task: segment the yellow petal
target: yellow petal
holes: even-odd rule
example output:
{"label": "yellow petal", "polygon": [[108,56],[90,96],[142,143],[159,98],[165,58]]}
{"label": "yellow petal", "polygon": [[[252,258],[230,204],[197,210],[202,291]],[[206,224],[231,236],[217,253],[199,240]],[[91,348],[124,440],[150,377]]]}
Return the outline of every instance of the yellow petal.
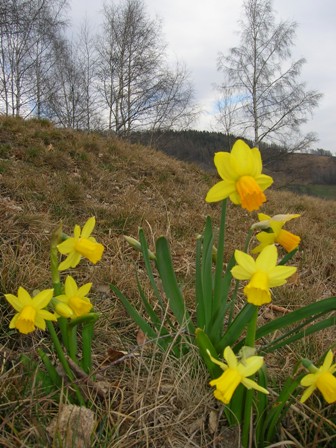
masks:
{"label": "yellow petal", "polygon": [[247,389],[254,389],[260,392],[267,394],[269,394],[268,390],[259,385],[254,381],[248,378],[243,378],[241,382]]}
{"label": "yellow petal", "polygon": [[273,184],[273,178],[270,176],[263,174],[261,174],[255,177],[256,182],[262,191],[266,190],[269,187]]}
{"label": "yellow petal", "polygon": [[235,250],[234,255],[236,261],[239,266],[244,269],[249,276],[249,277],[246,278],[250,278],[256,271],[257,270],[255,260],[249,255],[239,250]]}
{"label": "yellow petal", "polygon": [[19,312],[21,311],[24,305],[23,304],[15,295],[11,294],[5,294],[5,297],[6,299],[15,310]]}
{"label": "yellow petal", "polygon": [[301,379],[300,383],[302,386],[307,387],[312,385],[315,384],[317,378],[317,374],[315,373],[311,373],[306,375]]}
{"label": "yellow petal", "polygon": [[247,358],[244,363],[239,363],[239,367],[238,368],[243,377],[248,377],[252,375],[258,371],[262,366],[264,362],[263,357],[261,356],[252,356],[248,358]]}
{"label": "yellow petal", "polygon": [[256,260],[256,266],[258,270],[261,270],[265,272],[269,272],[271,270],[276,266],[278,255],[278,253],[275,245],[269,245],[264,248],[259,255]]}
{"label": "yellow petal", "polygon": [[223,200],[231,195],[235,190],[235,186],[234,182],[224,181],[220,181],[210,188],[205,198],[206,202],[217,202]]}
{"label": "yellow petal", "polygon": [[227,346],[224,350],[224,359],[226,360],[229,367],[230,368],[236,368],[238,364],[238,361],[236,356],[231,348],[232,347]]}
{"label": "yellow petal", "polygon": [[208,349],[206,350],[209,357],[213,363],[221,367],[221,369],[225,371],[228,367],[227,365],[217,359],[213,357]]}
{"label": "yellow petal", "polygon": [[45,308],[49,303],[51,300],[53,296],[53,289],[47,289],[38,293],[32,300],[34,308],[39,309]]}
{"label": "yellow petal", "polygon": [[96,222],[96,221],[95,217],[90,217],[85,224],[82,230],[81,235],[82,238],[89,238],[91,234],[94,229]]}
{"label": "yellow petal", "polygon": [[309,398],[316,388],[315,385],[312,385],[306,389],[303,394],[300,400],[301,403],[303,403]]}
{"label": "yellow petal", "polygon": [[323,371],[328,371],[330,368],[332,364],[333,358],[333,354],[332,350],[329,350],[328,353],[327,353],[322,366],[321,369]]}
{"label": "yellow petal", "polygon": [[78,287],[77,295],[80,297],[85,297],[89,292],[92,286],[92,283],[88,283],[83,285],[79,288]]}
{"label": "yellow petal", "polygon": [[23,306],[30,305],[31,305],[32,301],[32,299],[30,295],[24,288],[20,286],[18,289],[18,298],[21,303]]}
{"label": "yellow petal", "polygon": [[71,296],[73,296],[77,294],[78,288],[76,282],[73,278],[71,275],[67,276],[65,283],[65,294],[70,297]]}
{"label": "yellow petal", "polygon": [[269,282],[269,284],[270,288],[279,286],[284,285],[287,281],[287,279],[295,273],[297,269],[296,267],[286,266],[275,266],[272,270],[268,272]]}
{"label": "yellow petal", "polygon": [[229,181],[227,180],[235,181],[238,177],[238,173],[234,172],[232,167],[231,166],[231,157],[230,153],[224,152],[216,152],[214,158],[214,163],[218,172],[219,176],[224,180]]}
{"label": "yellow petal", "polygon": [[249,146],[245,142],[241,140],[237,140],[233,146],[231,153],[231,165],[240,178],[240,176],[252,176],[257,174],[254,157],[252,152]]}
{"label": "yellow petal", "polygon": [[57,245],[57,248],[60,253],[64,255],[65,255],[74,250],[75,243],[75,239],[73,238],[69,238]]}

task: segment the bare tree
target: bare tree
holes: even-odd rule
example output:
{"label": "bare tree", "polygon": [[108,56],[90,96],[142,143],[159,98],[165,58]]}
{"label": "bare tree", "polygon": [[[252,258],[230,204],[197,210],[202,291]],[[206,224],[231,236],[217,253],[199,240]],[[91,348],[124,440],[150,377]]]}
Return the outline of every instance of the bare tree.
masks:
{"label": "bare tree", "polygon": [[104,22],[103,33],[98,42],[99,62],[99,70],[98,74],[100,93],[108,109],[108,128],[113,130],[119,134],[126,135],[137,128],[167,126],[169,121],[175,123],[184,119],[191,113],[192,90],[185,70],[180,69],[175,72],[167,69],[165,58],[165,47],[162,42],[160,23],[149,18],[146,12],[142,0],[126,0],[117,6],[113,3],[104,7]]}
{"label": "bare tree", "polygon": [[[278,143],[289,136],[296,136],[296,146],[300,148],[314,137],[311,133],[309,137],[299,138],[301,125],[307,121],[312,112],[316,108],[321,97],[320,93],[314,90],[307,90],[305,84],[299,80],[305,60],[301,59],[293,62],[291,58],[291,48],[294,42],[296,27],[296,23],[284,21],[276,23],[273,12],[271,0],[246,0],[243,6],[243,18],[240,22],[240,45],[230,49],[229,56],[219,55],[218,67],[231,82],[221,86],[222,92],[229,91],[236,102],[239,106],[235,112],[239,117],[239,125],[240,133],[247,136],[252,135],[256,146],[266,138]],[[289,148],[289,139],[285,144]]]}
{"label": "bare tree", "polygon": [[0,0],[0,110],[7,115],[20,116],[27,116],[37,110],[37,115],[40,116],[40,108],[44,85],[44,78],[52,59],[50,56],[51,38],[65,23],[61,18],[62,11],[67,4],[67,0]]}

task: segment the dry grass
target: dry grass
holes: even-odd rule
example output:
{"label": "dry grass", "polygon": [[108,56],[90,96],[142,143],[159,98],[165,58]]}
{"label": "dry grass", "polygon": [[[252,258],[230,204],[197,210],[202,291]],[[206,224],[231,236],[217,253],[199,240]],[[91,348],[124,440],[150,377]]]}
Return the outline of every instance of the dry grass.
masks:
{"label": "dry grass", "polygon": [[[138,226],[143,226],[152,249],[157,236],[165,235],[170,240],[175,266],[190,308],[194,306],[193,286],[195,238],[202,231],[205,217],[210,214],[218,224],[219,206],[204,203],[204,195],[216,179],[195,166],[179,162],[153,150],[104,136],[57,129],[45,122],[0,118],[0,220],[1,293],[16,293],[18,286],[23,285],[29,290],[50,287],[48,256],[51,231],[62,221],[66,232],[71,232],[75,223],[83,224],[90,215],[97,217],[96,235],[106,248],[103,261],[96,266],[83,263],[74,276],[82,281],[93,281],[93,302],[102,315],[98,322],[94,341],[95,371],[100,389],[88,389],[97,421],[97,428],[92,445],[98,447],[201,447],[238,446],[237,438],[225,429],[224,418],[207,385],[208,377],[193,346],[188,356],[179,360],[158,352],[153,343],[138,347],[136,341],[137,329],[108,288],[109,283],[115,283],[135,304],[139,305],[135,274],[136,267],[148,293],[140,256],[128,247],[123,238],[123,233],[137,237]],[[20,354],[25,353],[38,362],[35,349],[47,346],[46,336],[40,332],[30,336],[23,336],[7,329],[12,313],[4,299],[0,296],[0,416],[0,447],[44,447],[53,445],[45,429],[58,411],[60,403],[66,402],[65,395],[45,396],[27,374],[19,360]],[[290,309],[336,294],[336,203],[274,190],[268,193],[268,201],[263,210],[266,214],[301,213],[303,217],[290,223],[290,229],[301,235],[302,245],[293,263],[299,266],[299,273],[291,283],[275,291],[274,303]],[[311,421],[298,412],[290,425],[283,429],[284,438],[296,437],[297,445],[315,447],[328,445],[318,440],[331,436],[321,426],[322,419],[333,419],[332,410],[320,411],[317,404],[312,418],[320,430],[312,432],[307,429]],[[227,242],[227,258],[234,248],[242,248],[246,230],[256,217],[230,205],[228,213]],[[300,343],[300,352],[315,360],[335,339],[335,330],[328,331]],[[295,357],[295,353],[283,352],[271,360],[275,385],[288,371],[288,364],[282,361]],[[117,362],[112,360],[113,350],[122,350],[130,355]],[[266,309],[260,319],[272,319],[271,311]]]}

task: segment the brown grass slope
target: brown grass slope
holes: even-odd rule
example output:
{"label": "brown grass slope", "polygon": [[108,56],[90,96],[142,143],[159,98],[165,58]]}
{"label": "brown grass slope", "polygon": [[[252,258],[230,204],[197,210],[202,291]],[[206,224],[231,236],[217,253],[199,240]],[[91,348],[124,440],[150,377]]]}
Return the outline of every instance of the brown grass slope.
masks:
{"label": "brown grass slope", "polygon": [[[47,343],[42,333],[23,336],[7,329],[12,312],[3,297],[3,293],[15,293],[20,284],[30,291],[50,287],[48,256],[51,232],[62,221],[65,232],[71,233],[75,223],[82,225],[93,214],[97,220],[95,236],[106,248],[102,262],[94,266],[83,263],[74,275],[78,281],[93,281],[93,299],[96,310],[102,313],[96,329],[94,351],[97,372],[109,387],[104,399],[93,401],[99,430],[93,438],[92,447],[170,447],[219,446],[223,442],[222,425],[209,428],[208,418],[212,410],[222,417],[207,385],[207,375],[203,368],[194,369],[198,362],[196,349],[181,361],[160,356],[154,346],[139,349],[136,357],[119,364],[109,366],[108,357],[111,349],[136,350],[136,329],[117,300],[109,291],[108,284],[113,282],[139,307],[135,268],[139,268],[140,277],[146,286],[140,257],[124,242],[123,235],[137,236],[139,226],[143,227],[152,249],[157,236],[165,235],[170,241],[175,265],[186,299],[193,311],[193,286],[195,238],[202,231],[205,217],[210,214],[218,223],[219,205],[205,204],[204,196],[216,179],[195,166],[177,161],[157,151],[98,134],[57,129],[45,121],[0,118],[0,254],[1,258],[0,301],[1,320],[0,333],[0,446],[51,446],[45,428],[57,412],[59,403],[49,397],[40,397],[30,381],[22,381],[22,367],[18,359],[23,352],[36,359],[36,348]],[[286,286],[275,290],[274,303],[290,309],[336,294],[336,203],[274,190],[267,193],[268,200],[262,211],[269,214],[286,213],[301,213],[301,218],[290,223],[287,228],[301,235],[302,245],[293,262],[299,267],[297,276]],[[256,219],[256,214],[249,214],[230,204],[226,237],[227,258],[235,248],[242,249],[246,231]],[[329,331],[302,344],[303,355],[315,358],[334,340],[335,332]],[[265,310],[265,319],[270,317],[270,311]]]}

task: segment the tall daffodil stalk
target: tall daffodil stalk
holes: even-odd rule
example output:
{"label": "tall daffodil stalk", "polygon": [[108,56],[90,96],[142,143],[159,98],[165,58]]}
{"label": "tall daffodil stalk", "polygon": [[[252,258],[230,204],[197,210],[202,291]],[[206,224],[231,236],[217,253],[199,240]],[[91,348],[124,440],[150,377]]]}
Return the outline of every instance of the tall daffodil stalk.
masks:
{"label": "tall daffodil stalk", "polygon": [[[41,291],[32,297],[23,287],[19,287],[17,296],[10,294],[4,294],[7,300],[17,312],[10,322],[10,328],[16,328],[20,333],[27,334],[37,329],[42,330],[48,329],[53,343],[54,349],[73,388],[79,403],[84,406],[85,401],[78,387],[74,382],[75,374],[71,369],[63,348],[52,322],[56,321],[61,331],[62,341],[67,353],[87,374],[91,370],[91,346],[93,334],[93,327],[98,315],[92,311],[93,306],[88,296],[92,285],[90,282],[79,287],[73,277],[68,275],[63,286],[60,276],[60,271],[77,266],[83,256],[95,264],[101,259],[104,249],[91,235],[95,225],[95,217],[90,217],[82,229],[76,224],[73,237],[63,236],[61,225],[56,229],[52,236],[50,252],[50,260],[53,288]],[[48,372],[48,382],[50,378],[56,387],[60,386],[62,382],[55,368],[48,358],[47,354],[39,350],[41,358]],[[82,343],[81,362],[77,358],[77,328],[80,324],[82,329],[81,339]],[[58,259],[59,252],[67,257],[61,264]],[[48,311],[47,307],[51,308],[54,312]]]}
{"label": "tall daffodil stalk", "polygon": [[232,149],[231,153],[223,152],[219,152],[215,153],[214,162],[217,169],[218,173],[222,180],[213,186],[209,191],[206,197],[206,202],[217,202],[225,199],[229,197],[234,204],[238,204],[248,211],[258,210],[262,204],[267,200],[264,191],[273,183],[273,179],[269,176],[262,173],[262,162],[260,152],[258,148],[250,148],[243,140],[237,140]]}
{"label": "tall daffodil stalk", "polygon": [[333,354],[330,349],[327,354],[321,367],[317,368],[309,361],[305,359],[301,361],[305,366],[310,372],[310,373],[303,377],[300,382],[301,386],[306,387],[306,389],[301,398],[300,402],[305,402],[317,388],[322,394],[327,403],[331,404],[336,402],[336,377],[333,375],[336,371],[336,364],[332,364],[333,358]]}
{"label": "tall daffodil stalk", "polygon": [[263,231],[259,232],[256,237],[260,244],[252,250],[252,253],[260,253],[267,245],[274,244],[279,244],[288,252],[290,252],[297,248],[301,241],[300,237],[282,228],[288,221],[301,216],[298,214],[286,214],[276,215],[272,217],[262,213],[258,213],[258,218],[260,222],[252,225],[252,229],[262,229]]}

